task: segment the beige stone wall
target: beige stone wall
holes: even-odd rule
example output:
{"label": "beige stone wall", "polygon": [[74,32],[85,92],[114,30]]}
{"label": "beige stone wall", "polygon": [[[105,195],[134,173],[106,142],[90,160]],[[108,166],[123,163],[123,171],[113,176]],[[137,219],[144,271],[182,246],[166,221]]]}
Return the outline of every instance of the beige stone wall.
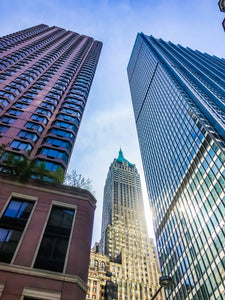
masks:
{"label": "beige stone wall", "polygon": [[105,289],[106,281],[111,279],[109,278],[111,277],[106,276],[107,272],[109,272],[110,268],[110,264],[109,257],[105,255],[98,253],[94,252],[96,251],[91,250],[90,261],[88,277],[88,289],[86,297],[86,299],[91,300],[91,299],[104,300],[105,298]]}
{"label": "beige stone wall", "polygon": [[[116,244],[119,254],[121,251],[121,263],[112,262],[109,256],[98,253],[92,250],[91,253],[89,270],[88,283],[89,290],[87,291],[87,300],[95,299],[102,300],[107,298],[104,297],[106,281],[111,280],[118,284],[118,300],[150,300],[159,287],[158,280],[160,276],[158,260],[156,248],[153,239],[150,239],[146,233],[140,231],[139,227],[135,226],[131,226],[128,228],[123,228],[121,224],[117,224],[117,226],[112,226],[109,231],[114,231],[116,232],[111,234],[113,240],[111,242]],[[164,293],[162,290],[162,293],[158,295],[157,300],[165,300]],[[105,271],[101,270],[101,262],[105,262]],[[110,277],[106,277],[106,272],[109,272],[113,275]],[[97,260],[98,265],[95,264]]]}

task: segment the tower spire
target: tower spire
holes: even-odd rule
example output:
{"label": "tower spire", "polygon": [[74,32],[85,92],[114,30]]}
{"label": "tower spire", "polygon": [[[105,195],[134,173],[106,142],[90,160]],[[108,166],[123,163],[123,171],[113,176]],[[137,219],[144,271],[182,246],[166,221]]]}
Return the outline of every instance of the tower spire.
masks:
{"label": "tower spire", "polygon": [[134,166],[134,164],[132,164],[126,159],[124,157],[121,147],[120,147],[118,159],[117,157],[116,161],[121,163],[126,162],[127,162],[129,166]]}
{"label": "tower spire", "polygon": [[120,160],[124,160],[123,152],[122,151],[121,147],[120,147],[118,159]]}

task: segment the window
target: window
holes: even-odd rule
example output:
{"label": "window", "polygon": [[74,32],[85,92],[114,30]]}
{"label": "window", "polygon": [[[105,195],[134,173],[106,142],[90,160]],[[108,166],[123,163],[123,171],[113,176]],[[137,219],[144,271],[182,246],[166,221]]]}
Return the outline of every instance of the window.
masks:
{"label": "window", "polygon": [[13,197],[0,220],[0,261],[10,263],[18,244],[31,212],[33,207],[33,203],[19,198]]}
{"label": "window", "polygon": [[5,116],[4,115],[1,119],[1,120],[3,123],[12,124],[16,121],[16,119],[11,117]]}
{"label": "window", "polygon": [[35,115],[37,114],[33,114],[31,117],[31,119],[38,122],[42,122],[43,124],[47,124],[47,120],[46,117]]}
{"label": "window", "polygon": [[7,92],[1,91],[0,92],[0,96],[2,96],[6,97],[11,100],[14,100],[15,96],[12,94]]}
{"label": "window", "polygon": [[101,262],[100,266],[100,270],[103,271],[105,271],[105,263],[103,262]]}
{"label": "window", "polygon": [[26,128],[30,129],[35,130],[41,133],[43,131],[43,127],[39,124],[38,124],[31,122],[27,122],[25,126]]}
{"label": "window", "polygon": [[75,114],[76,112],[76,111],[69,108],[62,108],[61,111],[62,112],[70,114]]}
{"label": "window", "polygon": [[42,240],[36,259],[34,267],[36,268],[49,270],[59,272],[63,272],[64,264],[67,251],[70,234],[74,215],[74,210],[56,206],[53,206],[51,212]]}
{"label": "window", "polygon": [[57,83],[53,86],[61,90],[65,91],[66,87],[65,89],[65,86],[59,83]]}
{"label": "window", "polygon": [[0,133],[4,133],[10,128],[8,126],[0,125]]}
{"label": "window", "polygon": [[58,136],[68,138],[73,141],[74,141],[75,137],[72,133],[59,129],[56,129],[54,128],[50,130],[50,134],[51,133]]}
{"label": "window", "polygon": [[[53,92],[49,92],[47,96],[48,98],[48,96],[58,99],[56,100],[60,100],[61,96]],[[52,90],[54,90],[53,88]]]}
{"label": "window", "polygon": [[11,82],[11,84],[9,85],[19,88],[21,90],[25,89],[25,88],[24,84],[20,83],[20,81],[18,81],[18,78],[16,82]]}
{"label": "window", "polygon": [[33,133],[23,130],[21,130],[18,135],[20,137],[25,139],[29,139],[33,141],[36,141],[38,138],[37,134]]}
{"label": "window", "polygon": [[63,161],[67,162],[68,160],[68,155],[64,152],[49,148],[44,148],[41,150],[41,154],[45,155],[52,158],[56,158],[63,159]]}
{"label": "window", "polygon": [[15,107],[21,109],[25,109],[29,106],[28,105],[24,103],[20,103],[18,102],[14,104]]}
{"label": "window", "polygon": [[[98,261],[96,259],[94,262],[94,269],[97,270],[98,268]],[[95,285],[95,282],[94,283]],[[97,283],[96,282],[96,284],[97,284]]]}
{"label": "window", "polygon": [[12,109],[8,110],[8,113],[12,115],[18,116],[22,114],[22,111],[15,109]]}
{"label": "window", "polygon": [[[47,96],[45,98],[46,101],[52,103],[56,105],[58,105],[58,101],[57,100]],[[44,101],[44,103],[45,103],[45,102]]]}
{"label": "window", "polygon": [[46,115],[46,116],[51,117],[52,115],[51,111],[41,108],[37,108],[36,111],[38,113],[40,113]]}
{"label": "window", "polygon": [[9,103],[6,99],[2,98],[0,98],[0,102],[3,106],[7,106]]}
{"label": "window", "polygon": [[35,162],[39,165],[44,163],[45,164],[45,168],[46,170],[55,172],[59,169],[62,169],[60,170],[64,171],[63,167],[60,164],[51,162],[50,161],[38,160]]}
{"label": "window", "polygon": [[67,102],[63,103],[70,108],[74,108],[74,109],[78,110],[76,114],[79,118],[81,117],[81,113],[78,111],[81,110],[80,106],[77,105],[72,103]]}
{"label": "window", "polygon": [[32,146],[28,143],[23,142],[15,140],[11,143],[10,147],[11,145],[11,148],[21,150],[28,151],[32,149]]}
{"label": "window", "polygon": [[70,115],[60,114],[56,117],[59,118],[60,118],[66,121],[75,123],[78,128],[79,125],[79,120],[75,117]]}
{"label": "window", "polygon": [[82,95],[85,96],[86,98],[88,93],[86,88],[80,87],[76,87],[78,88],[73,88],[69,91],[76,94],[78,94]]}
{"label": "window", "polygon": [[52,145],[56,147],[62,147],[68,149],[70,151],[72,147],[70,143],[66,141],[64,141],[60,139],[48,137],[44,142]]}
{"label": "window", "polygon": [[19,89],[9,86],[7,86],[6,85],[5,90],[7,90],[14,93],[14,94],[19,95],[20,92]]}
{"label": "window", "polygon": [[22,96],[19,100],[23,102],[28,104],[32,102],[33,100],[29,98],[23,97]]}
{"label": "window", "polygon": [[29,81],[28,80],[22,79],[18,78],[20,79],[17,79],[17,81],[20,80],[18,81],[24,85],[24,86],[28,86],[29,85]]}
{"label": "window", "polygon": [[29,91],[25,93],[24,96],[28,96],[29,97],[34,98],[38,95],[36,93],[30,92]]}
{"label": "window", "polygon": [[77,129],[76,126],[74,124],[70,124],[62,121],[57,121],[53,123],[55,124],[54,125],[64,128],[75,131],[76,133]]}
{"label": "window", "polygon": [[46,102],[42,102],[41,105],[41,106],[49,109],[53,111],[54,111],[55,108],[54,105],[50,104]]}

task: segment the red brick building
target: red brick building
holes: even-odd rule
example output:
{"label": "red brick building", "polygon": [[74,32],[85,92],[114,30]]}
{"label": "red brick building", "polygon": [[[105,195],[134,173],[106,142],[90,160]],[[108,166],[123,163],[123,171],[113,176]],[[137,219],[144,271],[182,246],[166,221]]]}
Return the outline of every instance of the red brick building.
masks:
{"label": "red brick building", "polygon": [[94,213],[96,201],[92,194],[85,190],[77,188],[35,181],[22,182],[9,176],[0,177],[0,297],[5,300],[36,299],[68,300],[73,299],[80,300],[85,299],[86,292],[91,239]]}
{"label": "red brick building", "polygon": [[[35,166],[44,165],[45,169],[50,172],[46,176],[48,180],[52,178],[52,173],[65,174],[72,152],[87,101],[102,47],[102,43],[90,37],[83,35],[54,26],[50,27],[42,24],[0,38],[0,146],[4,144],[6,153],[1,158],[2,162],[7,161],[9,154],[13,154],[16,159],[21,160],[29,153],[29,158],[35,160]],[[40,174],[33,173],[32,178],[40,179]],[[7,162],[3,171],[8,170]]]}

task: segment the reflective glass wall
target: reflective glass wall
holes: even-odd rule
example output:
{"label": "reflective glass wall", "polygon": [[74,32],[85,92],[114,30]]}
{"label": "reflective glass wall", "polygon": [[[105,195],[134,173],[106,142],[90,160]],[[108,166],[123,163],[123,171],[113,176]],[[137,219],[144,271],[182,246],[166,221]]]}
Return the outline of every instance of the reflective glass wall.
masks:
{"label": "reflective glass wall", "polygon": [[225,92],[224,87],[225,61],[190,49],[140,34],[138,34],[128,67],[128,74],[134,112],[150,202],[153,212],[156,237],[162,271],[163,275],[171,275],[175,282],[173,289],[166,291],[167,299],[225,299],[225,256],[224,252],[225,238],[225,223],[224,219],[225,211],[225,123]]}

